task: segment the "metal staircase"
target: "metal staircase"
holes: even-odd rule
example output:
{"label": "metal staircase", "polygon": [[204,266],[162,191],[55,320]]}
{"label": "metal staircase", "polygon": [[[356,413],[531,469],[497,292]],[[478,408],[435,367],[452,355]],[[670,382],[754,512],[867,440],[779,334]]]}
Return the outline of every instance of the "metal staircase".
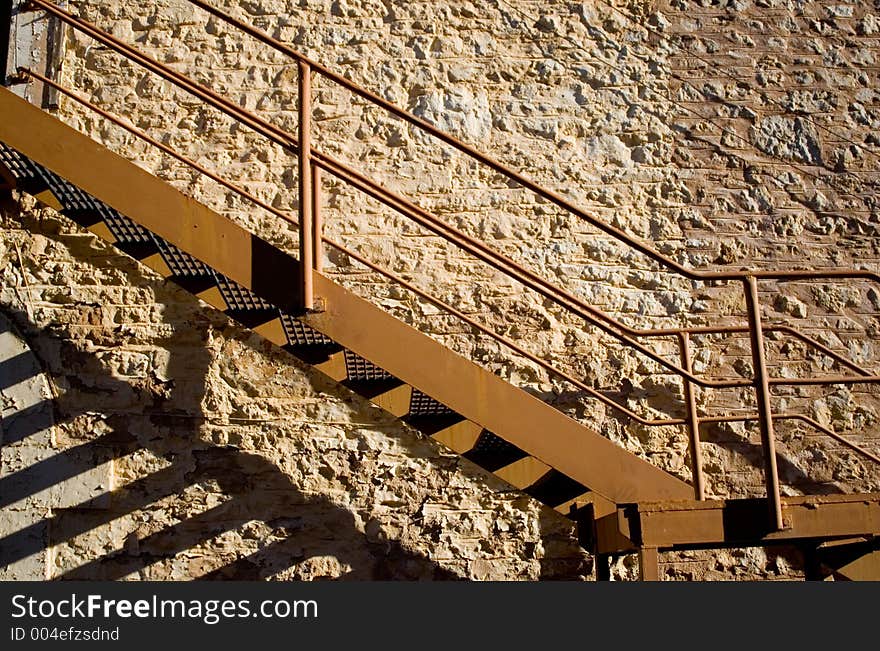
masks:
{"label": "metal staircase", "polygon": [[[296,60],[299,70],[299,133],[293,134],[274,126],[52,3],[32,0],[31,7],[48,13],[190,93],[289,151],[299,165],[300,210],[296,218],[273,208],[37,71],[21,70],[20,83],[36,79],[299,228],[299,258],[288,255],[36,107],[0,87],[0,182],[32,195],[243,324],[530,495],[577,520],[582,544],[599,557],[598,578],[607,578],[609,556],[638,552],[644,579],[658,579],[658,551],[794,543],[806,549],[811,578],[878,578],[876,537],[880,534],[880,494],[782,497],[776,461],[774,422],[798,419],[877,464],[879,457],[803,414],[771,411],[772,388],[779,385],[879,383],[880,378],[809,336],[787,326],[768,327],[762,321],[757,285],[762,281],[857,278],[880,282],[879,275],[864,270],[700,271],[689,269],[576,207],[564,199],[264,34],[199,0],[191,3]],[[325,77],[425,131],[654,260],[663,270],[690,278],[742,284],[748,310],[746,323],[711,327],[645,330],[631,328],[434,216],[413,202],[311,146],[310,78],[314,73]],[[390,207],[558,305],[681,379],[685,413],[658,420],[644,417],[454,308],[322,234],[321,174],[329,174]],[[693,486],[681,481],[342,287],[323,273],[321,250],[326,244],[413,292],[631,420],[645,426],[678,426],[688,432]],[[706,500],[700,445],[701,424],[750,420],[759,423],[764,453],[765,497],[733,500]],[[690,336],[711,333],[749,333],[755,377],[739,379],[709,379],[694,372],[691,362]],[[846,372],[812,378],[782,378],[769,374],[763,333],[773,330],[797,340],[829,358]],[[758,409],[750,415],[700,413],[693,393],[696,387],[753,389]],[[680,360],[670,361],[643,341],[672,336],[679,344]]]}

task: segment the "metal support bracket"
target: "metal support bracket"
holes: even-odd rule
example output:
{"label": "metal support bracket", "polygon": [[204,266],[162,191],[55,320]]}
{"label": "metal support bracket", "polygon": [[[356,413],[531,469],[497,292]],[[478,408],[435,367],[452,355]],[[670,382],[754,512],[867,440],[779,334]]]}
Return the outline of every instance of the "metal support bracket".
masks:
{"label": "metal support bracket", "polygon": [[327,304],[324,298],[316,295],[313,299],[313,305],[312,309],[308,310],[309,313],[321,313],[326,312],[327,308]]}
{"label": "metal support bracket", "polygon": [[12,85],[25,84],[30,83],[32,79],[26,69],[19,67],[15,72],[11,74],[7,77],[7,81],[8,85]]}

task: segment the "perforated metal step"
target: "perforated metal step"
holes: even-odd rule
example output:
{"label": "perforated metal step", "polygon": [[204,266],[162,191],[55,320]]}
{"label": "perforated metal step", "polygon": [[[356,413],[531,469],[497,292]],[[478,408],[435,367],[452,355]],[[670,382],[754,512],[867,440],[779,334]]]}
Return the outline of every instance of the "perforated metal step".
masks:
{"label": "perforated metal step", "polygon": [[217,285],[222,295],[230,310],[239,312],[258,311],[272,311],[277,309],[250,290],[240,285],[236,282],[221,274],[214,272]]}
{"label": "perforated metal step", "polygon": [[110,231],[116,239],[119,245],[131,245],[154,244],[151,233],[130,219],[122,215],[113,209],[103,205],[103,210],[101,210],[101,216]]}
{"label": "perforated metal step", "polygon": [[89,211],[99,213],[104,204],[98,202],[78,188],[44,168],[40,168],[38,171],[46,185],[62,206],[66,213],[79,213]]}
{"label": "perforated metal step", "polygon": [[39,166],[26,157],[21,154],[16,150],[0,142],[0,164],[3,164],[18,181],[23,183],[34,182],[41,180],[39,173]]}
{"label": "perforated metal step", "polygon": [[394,376],[351,351],[346,349],[344,354],[347,373],[349,381],[385,381],[394,379]]}
{"label": "perforated metal step", "polygon": [[208,266],[157,235],[151,234],[154,241],[164,262],[172,272],[173,277],[192,279],[213,279],[214,273]]}
{"label": "perforated metal step", "polygon": [[66,214],[81,223],[90,222],[104,221],[120,245],[154,246],[150,232],[121,214],[111,207],[61,178],[54,175],[54,179],[49,182],[49,188],[62,205]]}
{"label": "perforated metal step", "polygon": [[336,345],[334,341],[326,336],[303,323],[288,313],[282,312],[281,317],[282,325],[289,342],[290,346],[328,347]]}
{"label": "perforated metal step", "polygon": [[455,412],[436,400],[425,394],[417,389],[413,388],[410,403],[409,415],[413,417],[446,416],[455,414]]}
{"label": "perforated metal step", "polygon": [[528,456],[525,452],[490,432],[484,431],[480,435],[472,450],[469,451],[462,456],[490,471],[496,470]]}

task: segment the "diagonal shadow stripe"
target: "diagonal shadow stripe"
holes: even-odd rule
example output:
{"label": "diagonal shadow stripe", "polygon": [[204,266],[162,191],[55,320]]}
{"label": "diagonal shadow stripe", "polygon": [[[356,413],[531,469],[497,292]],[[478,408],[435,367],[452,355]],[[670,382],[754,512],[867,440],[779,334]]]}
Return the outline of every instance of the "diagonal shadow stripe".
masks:
{"label": "diagonal shadow stripe", "polygon": [[109,446],[114,443],[118,444],[118,437],[111,433],[75,447],[69,448],[64,451],[0,478],[0,509],[10,505],[90,470],[108,461],[114,456]]}
{"label": "diagonal shadow stripe", "polygon": [[157,562],[170,558],[224,532],[236,529],[249,520],[248,516],[225,518],[231,510],[228,501],[217,506],[202,512],[137,541],[138,554],[134,555],[127,554],[124,549],[115,550],[91,560],[58,576],[57,580],[89,580],[98,577],[102,580],[117,580],[130,573],[144,569]]}
{"label": "diagonal shadow stripe", "polygon": [[[159,500],[177,493],[180,489],[179,483],[174,480],[180,475],[176,467],[171,466],[133,482],[111,493],[105,493],[85,501],[65,511],[77,513],[77,517],[63,519],[57,514],[21,529],[0,539],[0,565],[8,565],[44,550],[47,542],[42,538],[48,522],[53,545],[69,541],[77,536],[103,525],[126,514],[142,509]],[[100,508],[112,494],[113,508],[109,510]]]}
{"label": "diagonal shadow stripe", "polygon": [[[217,569],[200,576],[198,580],[210,581],[217,580],[264,580],[273,574],[294,564],[291,559],[301,556],[298,539],[292,536],[273,543]],[[402,578],[413,580],[466,580],[465,578],[423,557],[419,557],[407,550],[396,540],[383,545],[382,552],[376,554],[377,561],[370,576],[358,575],[354,580],[370,579],[375,580],[398,580]],[[399,570],[402,566],[407,573],[401,578]]]}
{"label": "diagonal shadow stripe", "polygon": [[7,388],[38,375],[42,372],[40,368],[36,366],[33,355],[30,351],[26,351],[0,361],[0,391]]}
{"label": "diagonal shadow stripe", "polygon": [[[53,426],[54,422],[52,401],[45,400],[0,419],[0,447],[7,446],[24,440]],[[2,497],[2,491],[0,491],[0,497]]]}

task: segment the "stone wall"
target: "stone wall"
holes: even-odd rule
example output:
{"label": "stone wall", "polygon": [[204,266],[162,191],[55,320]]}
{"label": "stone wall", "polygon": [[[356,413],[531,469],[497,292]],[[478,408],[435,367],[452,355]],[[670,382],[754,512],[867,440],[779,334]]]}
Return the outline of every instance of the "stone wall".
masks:
{"label": "stone wall", "polygon": [[[875,9],[867,2],[827,7],[815,2],[532,2],[525,0],[423,2],[218,0],[218,5],[564,195],[579,206],[685,264],[701,269],[752,266],[858,266],[876,270],[874,98]],[[691,282],[667,273],[602,233],[318,77],[315,82],[315,145],[415,200],[451,223],[634,327],[743,322],[742,291],[735,285]],[[506,277],[333,179],[326,179],[324,199],[328,234],[448,301],[648,416],[680,415],[680,382]],[[68,30],[61,79],[73,88],[283,211],[296,212],[296,168],[290,155],[90,40]],[[289,61],[179,0],[155,0],[137,5],[79,0],[70,6],[89,20],[284,128],[296,129],[296,67]],[[501,375],[552,402],[652,462],[687,479],[686,437],[678,428],[639,428],[429,306],[330,250],[327,269],[336,279]],[[762,284],[766,318],[795,325],[868,367],[874,359],[878,289],[831,283]],[[85,111],[71,102],[62,102],[59,116],[283,248],[295,249],[295,231]],[[780,428],[781,469],[786,492],[879,489],[877,468],[816,433],[783,424]],[[761,494],[761,453],[756,430],[740,425],[707,427],[705,453],[711,495],[737,496]],[[870,391],[837,387],[831,390],[779,390],[776,409],[800,409],[877,452],[876,399]],[[790,576],[792,561],[758,551],[671,559],[670,577]],[[712,376],[743,377],[752,373],[747,338],[695,337],[695,369]],[[773,372],[792,375],[839,370],[824,358],[785,338],[770,338]],[[700,391],[701,408],[714,413],[754,408],[749,391]],[[673,361],[678,357],[672,340],[651,342]]]}
{"label": "stone wall", "polygon": [[[875,195],[880,158],[877,140],[877,56],[880,51],[875,3],[784,2],[779,0],[717,2],[673,2],[666,9],[663,34],[674,47],[668,60],[669,96],[676,101],[675,117],[669,123],[678,135],[673,157],[677,177],[687,186],[687,206],[692,215],[684,230],[692,255],[702,258],[701,266],[878,269],[878,208]],[[769,321],[792,325],[869,369],[877,365],[878,287],[868,282],[812,281],[762,284],[765,315]],[[807,492],[878,489],[877,468],[839,451],[814,431],[785,428],[781,431],[787,464],[786,483]],[[802,412],[877,451],[877,392],[860,385],[837,386],[819,390],[778,387],[775,409]],[[770,343],[772,372],[787,377],[841,372],[828,359],[785,337]],[[733,345],[719,351],[734,366],[750,371],[747,359],[734,360],[746,347]],[[714,439],[738,453],[744,452],[730,431],[712,432]],[[731,468],[735,459],[720,457]]]}

